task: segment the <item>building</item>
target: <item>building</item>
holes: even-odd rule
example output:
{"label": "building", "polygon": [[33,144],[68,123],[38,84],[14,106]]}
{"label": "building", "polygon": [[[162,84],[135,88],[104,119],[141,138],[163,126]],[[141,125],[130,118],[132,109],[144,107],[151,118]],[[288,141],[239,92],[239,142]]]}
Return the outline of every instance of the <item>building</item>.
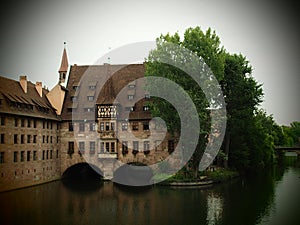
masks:
{"label": "building", "polygon": [[60,178],[60,138],[59,133],[60,119],[57,115],[54,109],[46,97],[49,91],[43,88],[41,82],[32,83],[28,81],[26,76],[21,76],[19,81],[12,80],[7,78],[1,77],[0,88],[0,116],[1,120],[0,131],[0,169],[1,173],[0,184],[0,190],[7,190],[46,182]]}
{"label": "building", "polygon": [[[113,172],[123,163],[141,163],[146,165],[161,161],[174,150],[176,142],[169,134],[165,135],[164,131],[155,128],[155,122],[150,122],[152,118],[147,103],[152,100],[143,87],[143,79],[145,71],[145,64],[115,65],[106,64],[102,65],[84,66],[74,65],[70,67],[66,87],[64,87],[68,71],[68,62],[66,49],[64,49],[59,71],[58,84],[49,91],[43,88],[41,81],[34,84],[27,80],[26,76],[20,76],[20,82],[0,76],[0,113],[1,117],[0,164],[1,175],[0,182],[0,191],[33,185],[59,179],[67,169],[79,163],[87,162],[96,166],[108,178],[113,177]],[[151,133],[151,129],[156,131]]]}

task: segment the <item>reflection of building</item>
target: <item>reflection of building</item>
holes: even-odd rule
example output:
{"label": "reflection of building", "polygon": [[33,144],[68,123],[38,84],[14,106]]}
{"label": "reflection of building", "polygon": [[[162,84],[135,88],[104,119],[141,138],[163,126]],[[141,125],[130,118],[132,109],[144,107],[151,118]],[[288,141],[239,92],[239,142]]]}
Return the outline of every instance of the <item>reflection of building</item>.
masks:
{"label": "reflection of building", "polygon": [[[150,123],[151,116],[147,102],[151,101],[150,96],[143,90],[144,84],[141,79],[144,75],[145,69],[144,64],[120,65],[111,65],[107,64],[94,66],[71,66],[66,87],[63,86],[68,70],[68,63],[66,51],[64,48],[59,74],[59,83],[49,91],[42,87],[41,81],[34,84],[27,80],[26,76],[20,76],[20,82],[1,77],[0,88],[0,112],[1,116],[0,135],[0,191],[36,184],[58,179],[67,168],[77,163],[87,161],[97,165],[104,159],[117,159],[125,163],[139,162],[145,164],[152,164],[168,156],[175,148],[174,140],[164,133],[163,130],[155,129],[155,123]],[[102,165],[104,171],[107,164]]]}

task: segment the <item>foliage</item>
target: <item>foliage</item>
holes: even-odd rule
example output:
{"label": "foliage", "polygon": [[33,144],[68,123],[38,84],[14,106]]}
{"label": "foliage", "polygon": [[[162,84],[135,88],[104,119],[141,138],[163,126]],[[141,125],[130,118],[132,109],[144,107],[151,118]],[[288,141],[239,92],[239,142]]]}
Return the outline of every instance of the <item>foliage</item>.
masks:
{"label": "foliage", "polygon": [[[205,33],[198,27],[195,28],[189,28],[185,31],[183,40],[181,40],[178,33],[162,35],[157,40],[157,47],[149,55],[146,66],[146,76],[160,76],[174,81],[188,93],[197,109],[198,115],[190,115],[188,109],[186,109],[187,116],[198,116],[201,125],[199,131],[190,126],[190,129],[199,135],[199,139],[196,150],[185,168],[186,171],[181,171],[175,176],[181,176],[188,178],[192,173],[194,177],[198,177],[198,166],[204,150],[208,141],[208,135],[210,128],[210,115],[207,109],[209,105],[201,88],[188,76],[181,70],[173,66],[157,62],[155,59],[166,50],[163,46],[164,43],[170,42],[188,49],[195,53],[198,57],[203,59],[210,68],[219,82],[221,86],[226,104],[227,116],[227,124],[225,138],[219,156],[219,161],[223,162],[224,167],[229,167],[242,171],[252,170],[256,171],[263,168],[273,162],[274,154],[274,146],[282,145],[287,142],[295,141],[299,134],[300,127],[299,123],[293,123],[292,128],[280,127],[274,121],[273,117],[266,114],[263,110],[259,110],[259,106],[263,99],[263,94],[262,85],[255,80],[252,75],[252,68],[245,56],[238,54],[231,54],[225,51],[221,44],[220,40],[216,33],[209,28]],[[174,133],[180,134],[180,118],[174,107],[170,103],[158,98],[153,98],[152,104],[150,105],[151,113],[155,116],[161,117],[166,123],[168,130]],[[167,55],[173,59],[188,64],[188,59],[183,59],[174,54],[171,49],[167,50]]]}
{"label": "foliage", "polygon": [[[207,109],[209,105],[203,92],[199,86],[195,82],[195,81],[181,70],[173,66],[157,62],[156,58],[166,54],[163,45],[165,43],[170,42],[188,49],[204,59],[206,63],[211,69],[216,77],[219,79],[223,79],[224,63],[224,49],[220,45],[219,37],[209,29],[204,33],[199,27],[187,29],[184,34],[184,38],[181,42],[178,32],[173,35],[168,34],[159,36],[161,37],[157,39],[157,48],[150,53],[146,66],[146,76],[161,76],[172,80],[186,91],[189,95],[196,107],[198,115],[193,115],[187,111],[190,110],[185,108],[187,117],[197,116],[201,122],[200,130],[192,130],[195,128],[191,127],[189,128],[199,135],[199,140],[197,144],[197,147],[189,163],[189,168],[195,172],[194,176],[197,176],[199,163],[204,150],[207,143],[207,139],[210,128],[210,117],[209,112]],[[170,103],[158,98],[152,98],[154,103],[150,105],[151,113],[155,116],[160,116],[166,123],[168,131],[180,133],[180,119],[174,107]],[[186,60],[174,57],[176,61]],[[172,50],[169,50],[168,54],[172,57]]]}
{"label": "foliage", "polygon": [[206,175],[209,177],[207,178],[216,182],[222,182],[239,176],[239,173],[237,171],[225,169],[218,169],[214,171],[206,171]]}
{"label": "foliage", "polygon": [[281,143],[278,144],[278,146],[284,146],[291,147],[298,144],[299,146],[300,130],[300,122],[295,121],[291,123],[290,126],[283,126],[281,127],[283,135],[283,137]]}

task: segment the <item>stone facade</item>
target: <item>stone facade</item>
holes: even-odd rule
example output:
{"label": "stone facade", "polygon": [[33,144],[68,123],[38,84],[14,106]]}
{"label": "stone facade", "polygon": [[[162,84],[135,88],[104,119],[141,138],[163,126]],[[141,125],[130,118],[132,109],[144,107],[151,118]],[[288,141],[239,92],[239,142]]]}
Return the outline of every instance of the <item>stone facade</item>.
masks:
{"label": "stone facade", "polygon": [[140,79],[144,77],[145,69],[145,64],[117,65],[79,66],[75,65],[71,66],[66,87],[63,85],[69,67],[65,48],[59,73],[59,83],[50,91],[43,88],[41,81],[34,84],[27,80],[27,76],[20,76],[20,82],[1,77],[0,88],[0,113],[1,117],[0,134],[0,191],[4,191],[47,182],[60,179],[66,170],[76,164],[86,162],[99,168],[105,178],[112,178],[116,170],[124,164],[139,163],[150,165],[165,159],[176,146],[176,140],[164,130],[158,128],[153,120],[147,104],[152,98],[140,87],[144,85]]}
{"label": "stone facade", "polygon": [[26,79],[21,87],[20,82],[1,77],[0,88],[0,116],[1,120],[0,131],[1,136],[0,147],[0,169],[1,173],[0,182],[0,191],[13,189],[52,181],[60,178],[60,139],[59,129],[60,123],[54,111],[45,96],[47,90],[43,89],[42,91]]}

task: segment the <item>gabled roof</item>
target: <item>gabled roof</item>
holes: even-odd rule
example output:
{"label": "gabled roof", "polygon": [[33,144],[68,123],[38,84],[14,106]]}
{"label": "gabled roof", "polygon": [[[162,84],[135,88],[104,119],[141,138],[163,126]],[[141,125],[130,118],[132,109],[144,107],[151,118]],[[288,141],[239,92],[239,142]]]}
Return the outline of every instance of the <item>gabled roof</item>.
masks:
{"label": "gabled roof", "polygon": [[[95,112],[87,112],[84,108],[89,108],[93,105],[110,104],[122,102],[120,113],[124,112],[125,107],[132,105],[135,99],[131,100],[128,99],[128,94],[132,94],[136,96],[143,96],[143,90],[139,90],[143,85],[135,81],[136,79],[144,77],[145,69],[144,64],[115,65],[105,64],[103,65],[81,66],[75,65],[71,67],[67,84],[68,91],[64,103],[62,114],[62,120],[82,119],[91,120],[95,120]],[[143,112],[144,99],[143,99],[137,103],[136,108],[138,112],[131,112],[131,119],[144,119],[151,118],[149,112]],[[74,111],[74,107],[71,96],[76,96],[76,108]],[[134,88],[128,88],[129,83],[134,83],[136,84]],[[88,96],[91,96],[94,95],[94,101],[88,101]],[[118,96],[122,89],[126,92]],[[96,86],[95,88],[91,90],[91,86]],[[70,112],[72,108],[74,112]]]}
{"label": "gabled roof", "polygon": [[19,82],[2,76],[0,76],[0,99],[1,97],[0,113],[5,113],[18,115],[23,116],[37,117],[49,119],[53,119],[57,120],[58,118],[53,108],[49,102],[46,96],[48,90],[42,88],[42,96],[41,98],[36,89],[34,84],[27,80],[27,93],[24,92]]}

